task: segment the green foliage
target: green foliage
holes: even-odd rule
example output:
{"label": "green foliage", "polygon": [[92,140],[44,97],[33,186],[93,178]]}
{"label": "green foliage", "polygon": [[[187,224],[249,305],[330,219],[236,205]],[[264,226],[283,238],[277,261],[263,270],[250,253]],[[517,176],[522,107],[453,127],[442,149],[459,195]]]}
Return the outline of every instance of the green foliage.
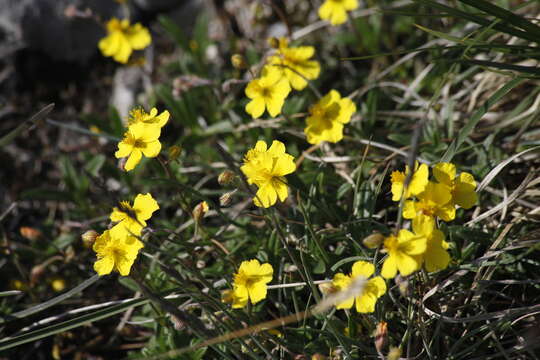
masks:
{"label": "green foliage", "polygon": [[[334,88],[355,101],[358,110],[345,128],[343,141],[313,147],[306,142],[303,131],[310,106],[318,100],[317,92],[307,89],[290,93],[280,117],[253,120],[245,111],[245,85],[259,70],[269,50],[265,38],[269,24],[283,21],[277,10],[258,3],[249,29],[226,30],[217,37],[211,31],[217,21],[207,12],[199,16],[191,32],[162,14],[156,23],[164,45],[156,45],[157,67],[143,105],[170,111],[172,120],[162,129],[162,151],[157,159],[144,159],[133,172],[123,173],[113,153],[125,130],[122,117],[114,108],[80,115],[79,126],[49,120],[45,128],[39,125],[53,107],[46,106],[28,121],[50,136],[53,130],[66,131],[86,145],[74,151],[55,150],[50,177],[20,187],[15,201],[20,208],[0,215],[2,250],[6,256],[0,263],[6,282],[0,293],[1,355],[11,356],[41,345],[48,357],[61,337],[81,333],[80,347],[93,354],[121,348],[119,356],[128,358],[229,359],[283,359],[321,354],[333,359],[361,359],[387,355],[391,347],[400,347],[403,357],[433,359],[534,358],[539,346],[529,335],[528,317],[539,309],[540,289],[538,282],[538,193],[525,183],[515,198],[508,198],[535,168],[538,142],[538,107],[540,88],[536,82],[540,28],[530,16],[540,9],[535,2],[467,0],[448,2],[418,0],[395,7],[394,1],[368,2],[370,9],[359,9],[350,21],[338,28],[309,26],[317,10],[299,1],[285,2],[286,26],[307,30],[295,43],[315,47],[317,60],[323,65],[320,78],[310,84],[323,94]],[[386,281],[389,290],[371,314],[332,309],[304,316],[304,312],[323,302],[327,295],[318,281],[331,279],[337,272],[350,273],[352,264],[359,259],[373,263],[379,275],[386,253],[366,247],[361,240],[376,232],[387,236],[411,225],[401,217],[402,204],[391,201],[390,174],[417,159],[432,164],[451,160],[461,172],[471,172],[479,183],[494,174],[479,194],[480,202],[470,210],[458,209],[455,222],[438,224],[450,245],[451,262],[446,269],[432,273],[421,271]],[[78,239],[89,228],[101,233],[110,226],[109,213],[119,202],[150,191],[160,207],[141,236],[144,246],[128,277],[94,275],[95,253]],[[245,154],[259,140],[281,140],[297,162],[297,171],[287,176],[289,200],[266,209],[255,207],[251,200],[256,191],[240,171]],[[238,310],[221,301],[222,291],[233,288],[234,275],[242,261],[255,258],[272,265],[275,273],[265,301]],[[0,149],[12,147],[28,128],[26,121],[0,138]],[[387,345],[377,350],[373,333],[381,322],[388,323]],[[69,280],[67,289],[56,295],[49,284],[53,274]],[[228,59],[241,52],[252,67],[248,70],[234,69]],[[211,210],[199,221],[193,220],[192,211],[203,200]],[[232,183],[220,185],[216,179],[225,168],[236,174]],[[32,238],[19,231],[25,225],[42,231],[41,237]],[[503,202],[504,208],[480,222],[473,220]],[[183,149],[176,159],[169,158],[168,149],[175,144]],[[88,345],[97,332],[102,336],[98,345]],[[220,196],[230,195],[230,204],[220,204]],[[253,327],[271,320],[277,321],[263,328]],[[84,335],[83,329],[91,329],[94,335]],[[7,291],[17,287],[22,293]]]}

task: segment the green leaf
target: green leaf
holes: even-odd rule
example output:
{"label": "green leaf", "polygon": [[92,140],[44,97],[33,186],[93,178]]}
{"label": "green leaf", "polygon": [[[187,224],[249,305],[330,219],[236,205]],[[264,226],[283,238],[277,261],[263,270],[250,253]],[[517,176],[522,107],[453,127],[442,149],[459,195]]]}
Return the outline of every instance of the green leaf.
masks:
{"label": "green leaf", "polygon": [[104,164],[106,160],[106,159],[105,155],[101,154],[97,154],[90,159],[85,166],[85,170],[93,176],[96,177],[98,176],[100,170]]}
{"label": "green leaf", "polygon": [[515,28],[502,23],[494,22],[483,17],[479,16],[444,5],[436,1],[428,0],[413,0],[416,2],[424,4],[443,11],[459,19],[468,20],[486,27],[491,27],[494,29],[516,37],[534,42],[538,42],[538,38],[532,34]]}
{"label": "green leaf", "polygon": [[502,21],[508,23],[529,33],[534,35],[537,39],[537,43],[540,39],[540,27],[533,23],[532,23],[525,18],[517,15],[512,12],[487,1],[483,0],[458,0],[463,3],[467,4],[472,7],[476,8],[496,17]]}

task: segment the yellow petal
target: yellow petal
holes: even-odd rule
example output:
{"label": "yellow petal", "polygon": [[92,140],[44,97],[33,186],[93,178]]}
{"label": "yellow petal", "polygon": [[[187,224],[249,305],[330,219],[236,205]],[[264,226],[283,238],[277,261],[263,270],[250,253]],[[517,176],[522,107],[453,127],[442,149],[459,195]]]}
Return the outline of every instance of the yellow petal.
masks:
{"label": "yellow petal", "polygon": [[270,181],[259,188],[254,199],[254,203],[256,206],[263,207],[267,208],[275,204],[277,200],[277,192]]}
{"label": "yellow petal", "polygon": [[283,154],[276,159],[272,170],[272,174],[275,176],[283,176],[291,173],[295,171],[296,170],[296,166],[294,162],[294,158],[291,156],[287,154]]}
{"label": "yellow petal", "polygon": [[273,182],[274,188],[280,201],[284,202],[287,199],[288,195],[288,187],[286,183],[282,180],[278,179],[277,180]]}
{"label": "yellow petal", "polygon": [[146,48],[151,42],[151,36],[147,28],[143,27],[141,24],[137,23],[132,26],[126,33],[127,40],[128,40],[130,45],[133,49],[140,50]]}
{"label": "yellow petal", "polygon": [[285,99],[284,97],[274,96],[271,97],[266,99],[266,105],[268,112],[271,117],[275,117],[281,113],[281,110],[283,106]]}
{"label": "yellow petal", "polygon": [[139,194],[135,197],[133,209],[136,211],[138,220],[140,221],[144,221],[150,218],[155,211],[159,209],[159,206],[157,202],[150,193],[145,194]]}
{"label": "yellow petal", "polygon": [[245,89],[245,93],[248,98],[253,99],[261,96],[262,91],[261,90],[259,83],[259,79],[255,79],[250,81],[247,85]]}
{"label": "yellow petal", "polygon": [[133,266],[134,260],[130,259],[126,257],[121,257],[115,265],[116,265],[116,269],[117,269],[121,276],[125,276],[129,275],[132,264]]}
{"label": "yellow petal", "polygon": [[368,262],[364,261],[358,261],[353,264],[352,269],[352,277],[362,276],[368,278],[373,274],[375,269],[374,265]]}
{"label": "yellow petal", "polygon": [[253,119],[255,119],[261,117],[265,110],[265,103],[263,98],[261,97],[256,97],[247,104],[245,108],[246,112],[251,115]]}
{"label": "yellow petal", "polygon": [[255,304],[262,300],[266,298],[267,292],[267,286],[265,283],[261,282],[257,282],[252,285],[252,286],[248,287],[249,297],[253,305],[254,304]]}
{"label": "yellow petal", "polygon": [[130,171],[134,169],[136,165],[140,162],[142,156],[142,152],[139,149],[135,148],[131,153],[124,167],[125,171]]}
{"label": "yellow petal", "polygon": [[417,195],[423,192],[428,184],[429,170],[426,164],[422,164],[413,174],[412,178],[410,182],[408,191],[412,195]]}
{"label": "yellow petal", "polygon": [[435,178],[438,182],[446,185],[452,187],[456,173],[456,168],[454,164],[445,162],[443,162],[435,165],[433,169],[433,174]]}
{"label": "yellow petal", "polygon": [[396,255],[396,263],[399,271],[402,276],[407,276],[419,269],[420,265],[418,261],[418,260],[411,256],[407,255],[403,253],[399,253],[397,254]]}
{"label": "yellow petal", "polygon": [[161,150],[161,144],[158,139],[157,140],[146,143],[146,147],[142,149],[143,154],[147,157],[152,158],[157,156]]}
{"label": "yellow petal", "polygon": [[343,3],[343,5],[345,9],[351,11],[349,10],[354,10],[358,8],[358,1],[356,0],[344,0]]}
{"label": "yellow petal", "polygon": [[129,156],[133,148],[133,146],[126,143],[122,141],[118,143],[118,151],[115,152],[115,157],[117,158],[121,158]]}
{"label": "yellow petal", "polygon": [[382,277],[383,277],[387,279],[393,278],[396,276],[397,270],[397,264],[395,256],[391,256],[389,255],[384,262],[383,265],[381,272]]}
{"label": "yellow petal", "polygon": [[112,257],[103,257],[95,262],[94,265],[94,269],[100,276],[110,274],[114,266],[114,261]]}
{"label": "yellow petal", "polygon": [[415,204],[415,201],[411,200],[406,200],[404,204],[403,211],[403,217],[406,219],[413,219],[417,216],[417,212]]}

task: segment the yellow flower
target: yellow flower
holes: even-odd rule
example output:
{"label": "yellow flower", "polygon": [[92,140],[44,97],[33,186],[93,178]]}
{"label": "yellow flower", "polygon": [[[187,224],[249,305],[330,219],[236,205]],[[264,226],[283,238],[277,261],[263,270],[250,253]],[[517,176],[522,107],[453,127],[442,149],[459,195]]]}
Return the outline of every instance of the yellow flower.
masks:
{"label": "yellow flower", "polygon": [[138,123],[143,123],[148,125],[152,125],[161,128],[168,122],[170,115],[167,109],[158,115],[158,111],[155,107],[151,109],[150,113],[146,113],[142,107],[138,107],[130,111],[128,120],[128,124],[131,125]]}
{"label": "yellow flower", "polygon": [[418,201],[409,200],[405,201],[403,212],[404,219],[412,219],[421,214],[432,217],[437,216],[445,221],[452,221],[455,217],[455,209],[454,205],[451,201],[452,197],[447,186],[443,184],[435,183],[430,181],[423,192],[417,195]]}
{"label": "yellow flower", "polygon": [[[368,280],[361,294],[355,297],[352,297],[336,306],[337,309],[350,309],[353,305],[356,301],[356,310],[360,313],[374,313],[376,300],[386,292],[386,282],[379,276],[377,276]],[[332,280],[332,284],[336,290],[341,291],[346,290],[354,279],[359,276],[365,277],[367,279],[373,274],[375,269],[373,264],[363,261],[356,261],[352,267],[352,272],[349,276],[338,272]]]}
{"label": "yellow flower", "polygon": [[312,144],[318,144],[323,141],[335,143],[339,141],[343,138],[343,125],[349,122],[352,115],[356,110],[355,104],[348,98],[341,98],[340,92],[332,90],[309,109],[310,115],[307,119],[307,126],[304,131],[307,137],[307,141]]}
{"label": "yellow flower", "polygon": [[429,272],[432,272],[445,269],[448,265],[450,261],[450,256],[447,251],[449,247],[448,243],[445,240],[444,233],[436,228],[434,219],[435,218],[423,215],[419,215],[413,219],[412,224],[414,233],[425,236],[427,240],[427,245],[425,253],[422,255],[425,269]]}
{"label": "yellow flower", "polygon": [[245,107],[246,112],[252,116],[252,118],[259,118],[264,112],[266,108],[271,117],[275,117],[281,112],[285,99],[291,90],[289,84],[286,79],[282,77],[280,71],[274,67],[265,66],[262,76],[249,82],[245,90],[245,93],[248,98],[252,99]]}
{"label": "yellow flower", "polygon": [[237,299],[233,304],[233,308],[241,308],[247,304],[248,298],[253,305],[266,298],[267,292],[267,283],[271,281],[273,276],[273,268],[269,263],[260,264],[258,260],[255,259],[242,262],[238,271],[234,276],[233,293],[233,299]]}
{"label": "yellow flower", "polygon": [[418,234],[414,234],[407,230],[403,229],[399,231],[398,236],[392,235],[384,239],[384,248],[388,255],[384,262],[381,273],[382,276],[387,279],[395,277],[398,270],[402,276],[406,276],[418,270],[422,263],[422,258],[420,255],[426,251],[427,244],[427,240],[425,236]]}
{"label": "yellow flower", "polygon": [[475,191],[476,187],[476,183],[474,177],[469,173],[463,172],[458,176],[456,176],[456,166],[451,163],[446,163],[442,162],[435,165],[433,169],[433,173],[436,180],[448,187],[452,196],[452,202],[466,209],[469,209],[476,204],[478,199]]}
{"label": "yellow flower", "polygon": [[279,38],[279,47],[277,50],[277,54],[269,57],[268,60],[268,64],[273,65],[281,72],[281,74],[287,78],[292,88],[296,90],[303,90],[307,85],[307,80],[312,80],[318,78],[320,71],[320,64],[314,60],[308,60],[314,55],[315,49],[311,46],[289,47],[287,39],[283,38]]}
{"label": "yellow flower", "polygon": [[[428,184],[429,170],[426,164],[419,165],[416,162],[415,169],[413,175],[404,195],[405,199],[415,196],[423,192],[427,185]],[[397,171],[392,172],[391,176],[392,188],[391,186],[392,198],[393,201],[400,201],[403,193],[404,183],[410,171],[409,167],[407,165],[405,172]]]}
{"label": "yellow flower", "polygon": [[151,42],[151,37],[149,31],[139,23],[130,26],[129,20],[127,19],[120,20],[116,18],[113,18],[107,22],[106,28],[108,35],[99,41],[98,46],[105,57],[112,56],[114,60],[124,64],[127,62],[133,50],[141,50],[147,47]]}
{"label": "yellow flower", "polygon": [[118,145],[118,150],[115,154],[115,158],[129,157],[123,168],[127,171],[134,169],[141,159],[143,154],[147,157],[151,158],[157,156],[161,149],[161,144],[158,139],[160,135],[160,128],[157,126],[148,126],[143,123],[136,123],[129,126],[127,131],[124,134],[123,140]]}
{"label": "yellow flower", "polygon": [[159,209],[159,205],[149,192],[146,194],[138,194],[134,201],[134,205],[132,206],[126,201],[120,202],[120,208],[114,207],[110,216],[110,220],[118,223],[111,229],[112,237],[120,237],[128,235],[140,236],[142,228],[146,226],[146,221],[151,217],[153,212]]}
{"label": "yellow flower", "polygon": [[320,7],[318,13],[320,18],[329,21],[333,25],[339,25],[347,21],[347,11],[355,10],[358,6],[358,0],[326,0]]}
{"label": "yellow flower", "polygon": [[278,198],[283,202],[288,196],[288,189],[286,180],[284,176],[295,171],[296,167],[293,156],[285,152],[285,146],[282,142],[275,140],[269,149],[264,141],[257,141],[255,148],[249,150],[244,159],[244,165],[240,168],[247,178],[248,184],[254,184],[259,188],[253,202],[257,206],[266,208],[275,204]]}
{"label": "yellow flower", "polygon": [[93,246],[93,249],[96,253],[98,259],[94,264],[94,269],[100,276],[108,274],[114,270],[119,272],[123,276],[129,275],[130,270],[138,254],[138,251],[143,247],[143,243],[136,238],[128,235],[118,237],[112,236],[111,232],[107,230],[100,236],[96,240]]}

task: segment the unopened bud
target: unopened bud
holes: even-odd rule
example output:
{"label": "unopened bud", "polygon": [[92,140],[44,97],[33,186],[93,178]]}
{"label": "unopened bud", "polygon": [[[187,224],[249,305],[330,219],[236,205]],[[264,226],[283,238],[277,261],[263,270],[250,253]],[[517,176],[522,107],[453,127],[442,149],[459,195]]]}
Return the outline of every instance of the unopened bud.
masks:
{"label": "unopened bud", "polygon": [[382,244],[384,240],[384,236],[379,233],[375,233],[370,235],[363,239],[362,243],[368,248],[370,249],[374,249],[378,247]]}
{"label": "unopened bud", "polygon": [[59,292],[63,291],[66,287],[66,283],[64,279],[60,278],[54,278],[51,282],[50,284],[52,288],[55,292]]}
{"label": "unopened bud", "polygon": [[180,146],[174,145],[168,148],[168,156],[170,161],[174,161],[178,159],[181,154],[182,150],[182,149]]}
{"label": "unopened bud", "polygon": [[387,322],[382,321],[377,324],[375,332],[375,341],[374,339],[376,349],[378,353],[382,353],[382,350],[386,344],[388,336],[387,326]]}
{"label": "unopened bud", "polygon": [[92,247],[96,239],[99,235],[95,230],[89,230],[87,231],[81,235],[82,240],[85,247],[90,248]]}
{"label": "unopened bud", "polygon": [[206,201],[203,201],[201,202],[195,206],[192,212],[193,217],[196,222],[199,222],[209,210],[208,203],[207,205]]}
{"label": "unopened bud", "polygon": [[279,40],[275,37],[271,37],[268,39],[268,43],[270,46],[271,47],[276,49],[279,48]]}
{"label": "unopened bud", "polygon": [[399,360],[401,356],[402,352],[400,348],[396,347],[391,347],[388,354],[386,359],[389,360]]}
{"label": "unopened bud", "polygon": [[234,68],[239,69],[239,70],[247,68],[248,66],[247,62],[246,62],[244,57],[240,54],[235,54],[231,56],[231,62]]}
{"label": "unopened bud", "polygon": [[29,227],[24,226],[19,229],[21,235],[27,239],[31,241],[34,241],[38,239],[42,236],[42,232],[40,230],[30,227]]}
{"label": "unopened bud", "polygon": [[317,354],[312,355],[311,360],[325,360],[326,358],[327,357],[319,353],[315,353]]}
{"label": "unopened bud", "polygon": [[224,185],[230,184],[234,179],[235,177],[235,173],[229,170],[224,170],[218,177],[218,183],[223,186]]}
{"label": "unopened bud", "polygon": [[220,197],[220,206],[224,207],[228,206],[231,202],[232,198],[234,194],[237,190],[235,189],[234,191],[228,192],[224,194]]}

